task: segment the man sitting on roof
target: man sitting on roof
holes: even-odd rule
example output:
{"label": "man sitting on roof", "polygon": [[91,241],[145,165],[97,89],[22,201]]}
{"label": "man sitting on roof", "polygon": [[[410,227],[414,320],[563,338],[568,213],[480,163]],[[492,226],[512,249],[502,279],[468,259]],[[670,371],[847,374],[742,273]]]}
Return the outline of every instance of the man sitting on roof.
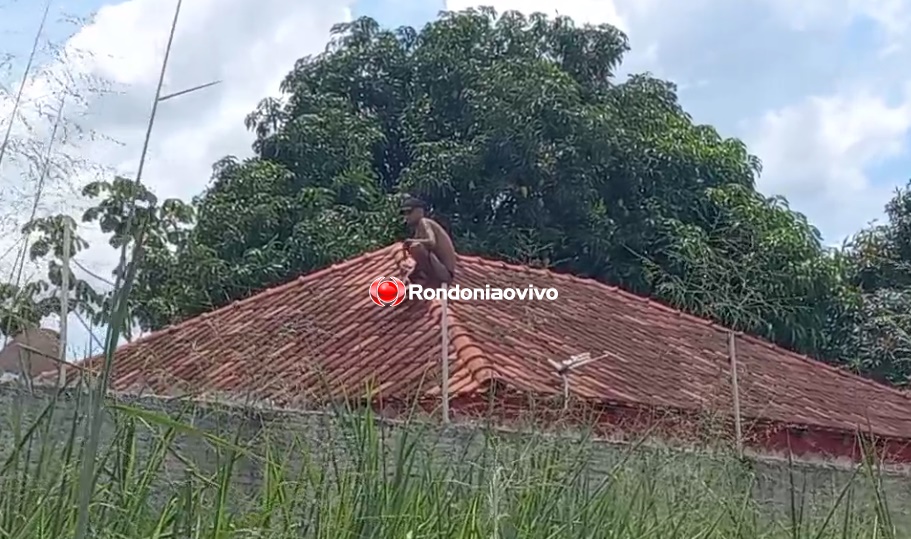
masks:
{"label": "man sitting on roof", "polygon": [[401,211],[412,233],[412,237],[404,242],[404,247],[414,261],[414,266],[404,279],[406,284],[419,284],[427,288],[438,288],[444,283],[448,285],[453,281],[456,265],[456,254],[452,240],[442,226],[425,215],[426,206],[422,200],[411,197],[403,203]]}

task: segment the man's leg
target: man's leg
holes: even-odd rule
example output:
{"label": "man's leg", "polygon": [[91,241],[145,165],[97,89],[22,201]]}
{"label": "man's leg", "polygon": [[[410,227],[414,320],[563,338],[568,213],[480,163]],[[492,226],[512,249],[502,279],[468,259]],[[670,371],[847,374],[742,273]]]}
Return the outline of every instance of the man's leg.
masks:
{"label": "man's leg", "polygon": [[407,286],[411,284],[423,284],[426,280],[423,261],[426,257],[423,255],[427,252],[416,245],[406,245],[404,249],[410,258],[410,266],[403,278],[404,284]]}
{"label": "man's leg", "polygon": [[434,253],[430,253],[428,258],[430,263],[431,273],[436,281],[441,284],[452,284],[453,276],[446,267]]}
{"label": "man's leg", "polygon": [[426,281],[424,285],[431,288],[437,288],[443,283],[449,284],[452,280],[452,275],[435,254],[430,252],[420,244],[412,244],[409,249],[409,253],[415,262],[415,267],[406,278],[408,282],[415,282]]}

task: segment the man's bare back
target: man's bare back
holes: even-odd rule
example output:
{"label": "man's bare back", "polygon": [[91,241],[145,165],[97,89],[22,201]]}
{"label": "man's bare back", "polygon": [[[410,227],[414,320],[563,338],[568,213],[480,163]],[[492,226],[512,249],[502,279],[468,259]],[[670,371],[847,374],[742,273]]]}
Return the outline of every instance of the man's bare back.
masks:
{"label": "man's bare back", "polygon": [[430,254],[438,259],[438,260],[445,268],[450,276],[454,277],[456,266],[456,254],[453,243],[451,239],[439,223],[430,218],[423,217],[415,229],[414,239],[432,240],[425,244]]}
{"label": "man's bare back", "polygon": [[424,215],[424,205],[420,200],[411,199],[404,204],[402,211],[408,224],[412,230],[412,238],[405,241],[405,246],[415,263],[415,267],[405,279],[430,287],[435,288],[445,283],[450,284],[455,277],[457,258],[452,240],[440,224]]}

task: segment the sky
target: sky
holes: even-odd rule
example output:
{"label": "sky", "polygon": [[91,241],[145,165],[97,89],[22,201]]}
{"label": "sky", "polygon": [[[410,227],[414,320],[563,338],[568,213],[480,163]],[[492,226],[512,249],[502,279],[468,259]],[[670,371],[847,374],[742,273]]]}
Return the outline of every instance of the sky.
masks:
{"label": "sky", "polygon": [[[497,9],[570,16],[578,23],[610,23],[627,33],[632,47],[622,66],[620,76],[646,71],[677,83],[681,102],[697,122],[714,125],[722,135],[741,138],[764,165],[758,188],[767,195],[782,195],[822,231],[827,243],[836,244],[882,214],[882,208],[894,190],[911,178],[911,75],[904,67],[911,65],[911,2],[904,0],[616,0],[490,0],[480,3]],[[52,128],[51,115],[61,88],[71,89],[64,113],[66,141],[56,143],[50,153],[61,166],[45,183],[41,214],[66,210],[78,216],[85,203],[74,194],[83,183],[118,173],[134,176],[176,0],[53,0],[42,42],[57,43],[57,55],[44,51],[26,82],[19,120],[13,125],[13,140],[19,142],[0,166],[0,272],[11,267],[18,226],[27,218],[36,183],[22,179],[31,157],[42,155]],[[143,179],[161,197],[191,198],[207,186],[213,162],[226,155],[249,156],[252,138],[242,121],[261,98],[278,95],[278,84],[298,58],[323,50],[332,24],[367,14],[387,26],[421,26],[442,11],[476,7],[475,0],[343,0],[332,3],[308,0],[185,0],[165,81],[165,94],[220,79],[217,86],[161,104]],[[5,131],[12,108],[11,96],[19,86],[46,0],[0,0],[0,52],[0,84],[0,126]],[[78,256],[81,265],[106,276],[117,258],[93,230],[80,231],[94,246]],[[81,355],[89,335],[72,320],[71,354]]]}

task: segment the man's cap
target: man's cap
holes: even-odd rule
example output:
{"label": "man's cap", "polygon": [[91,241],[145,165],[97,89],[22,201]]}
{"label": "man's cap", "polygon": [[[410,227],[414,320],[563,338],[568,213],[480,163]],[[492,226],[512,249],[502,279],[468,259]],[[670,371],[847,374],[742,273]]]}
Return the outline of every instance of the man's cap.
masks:
{"label": "man's cap", "polygon": [[427,205],[421,199],[414,197],[409,197],[404,200],[401,206],[401,210],[410,210],[418,208],[422,209],[426,209]]}

